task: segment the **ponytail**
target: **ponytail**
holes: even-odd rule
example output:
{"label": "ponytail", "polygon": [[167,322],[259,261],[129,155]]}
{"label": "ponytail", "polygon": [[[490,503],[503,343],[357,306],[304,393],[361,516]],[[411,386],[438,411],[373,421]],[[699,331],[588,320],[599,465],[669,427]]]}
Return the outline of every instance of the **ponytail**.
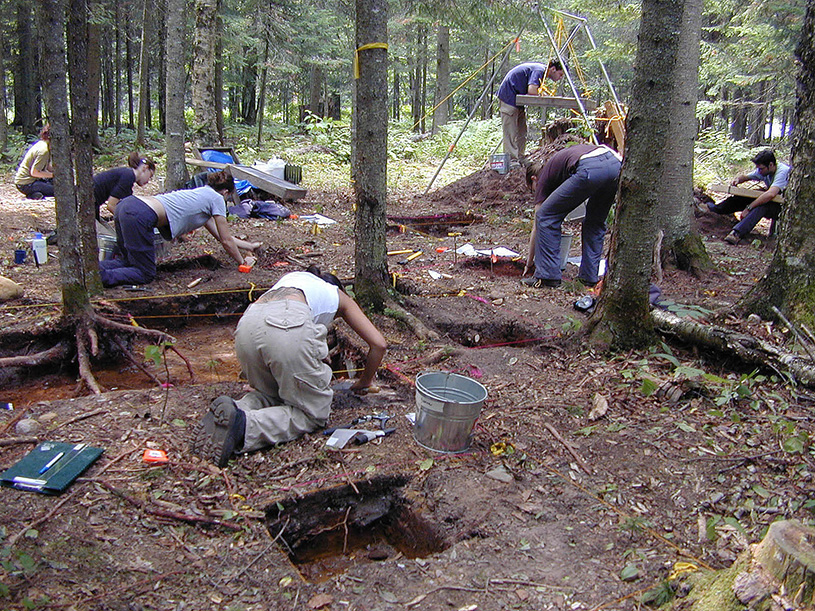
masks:
{"label": "ponytail", "polygon": [[306,272],[311,273],[327,283],[335,286],[341,290],[344,294],[346,292],[341,280],[336,275],[329,273],[323,273],[317,265],[310,265],[306,270]]}
{"label": "ponytail", "polygon": [[142,156],[139,152],[134,151],[129,154],[127,162],[128,166],[133,169],[137,169],[141,165],[146,165],[151,171],[155,172],[156,168],[155,160],[154,162],[150,157]]}

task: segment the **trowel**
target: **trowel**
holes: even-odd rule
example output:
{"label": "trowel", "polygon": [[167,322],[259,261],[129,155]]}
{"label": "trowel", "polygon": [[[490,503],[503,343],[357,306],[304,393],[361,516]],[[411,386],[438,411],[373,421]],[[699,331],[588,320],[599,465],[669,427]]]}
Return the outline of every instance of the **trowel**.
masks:
{"label": "trowel", "polygon": [[337,428],[331,435],[325,444],[332,449],[343,449],[351,440],[355,445],[360,445],[377,438],[387,436],[394,432],[395,428],[380,430],[351,429]]}

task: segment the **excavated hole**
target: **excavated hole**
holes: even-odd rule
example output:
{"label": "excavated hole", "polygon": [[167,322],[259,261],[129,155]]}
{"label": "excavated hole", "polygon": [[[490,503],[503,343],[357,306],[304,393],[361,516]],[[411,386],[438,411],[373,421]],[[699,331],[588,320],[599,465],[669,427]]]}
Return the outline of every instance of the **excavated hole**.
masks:
{"label": "excavated hole", "polygon": [[316,582],[324,581],[356,564],[384,560],[400,554],[408,558],[422,558],[444,550],[448,545],[437,528],[423,518],[404,495],[402,489],[409,481],[408,476],[381,476],[368,480],[356,482],[354,486],[346,485],[317,491],[303,497],[287,499],[267,508],[267,526],[273,538],[280,533],[281,546],[306,580]]}

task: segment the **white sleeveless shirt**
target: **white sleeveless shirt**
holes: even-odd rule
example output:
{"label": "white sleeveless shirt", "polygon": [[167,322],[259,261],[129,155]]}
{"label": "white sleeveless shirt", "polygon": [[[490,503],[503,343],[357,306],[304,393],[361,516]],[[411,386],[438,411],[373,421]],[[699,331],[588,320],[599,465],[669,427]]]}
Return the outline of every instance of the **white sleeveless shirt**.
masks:
{"label": "white sleeveless shirt", "polygon": [[302,271],[285,274],[270,290],[282,288],[295,288],[302,291],[312,312],[314,322],[328,326],[333,320],[337,312],[339,303],[339,289],[335,286],[326,282],[312,273]]}

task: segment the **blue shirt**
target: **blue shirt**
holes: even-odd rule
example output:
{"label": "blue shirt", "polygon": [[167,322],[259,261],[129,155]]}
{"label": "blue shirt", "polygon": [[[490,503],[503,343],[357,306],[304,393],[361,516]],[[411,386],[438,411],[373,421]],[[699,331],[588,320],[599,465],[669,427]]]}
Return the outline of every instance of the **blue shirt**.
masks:
{"label": "blue shirt", "polygon": [[757,169],[747,175],[747,178],[758,181],[763,182],[768,189],[773,186],[778,187],[781,193],[783,193],[788,183],[788,178],[791,167],[780,162],[776,164],[776,172],[765,176],[761,175]]}
{"label": "blue shirt", "polygon": [[539,87],[547,71],[545,64],[531,62],[520,64],[509,71],[504,78],[500,86],[498,93],[498,98],[502,101],[511,106],[517,106],[516,101],[516,95],[528,95],[529,86],[532,85]]}

